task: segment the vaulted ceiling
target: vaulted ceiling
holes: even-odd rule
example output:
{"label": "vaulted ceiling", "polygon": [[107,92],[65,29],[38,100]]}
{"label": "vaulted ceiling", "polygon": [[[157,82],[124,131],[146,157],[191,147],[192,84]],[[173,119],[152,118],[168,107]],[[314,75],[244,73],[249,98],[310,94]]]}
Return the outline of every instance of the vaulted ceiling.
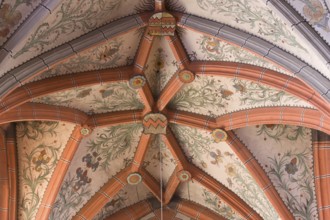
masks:
{"label": "vaulted ceiling", "polygon": [[179,219],[183,220],[198,219],[330,219],[330,21],[329,0],[118,0],[2,0],[0,4],[0,164],[0,219],[20,219],[24,220],[61,219]]}

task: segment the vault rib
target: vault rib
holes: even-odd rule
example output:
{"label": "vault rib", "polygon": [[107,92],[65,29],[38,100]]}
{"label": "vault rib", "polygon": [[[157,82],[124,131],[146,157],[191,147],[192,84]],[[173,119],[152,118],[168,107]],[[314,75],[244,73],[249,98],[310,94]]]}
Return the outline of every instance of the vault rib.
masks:
{"label": "vault rib", "polygon": [[90,71],[70,74],[62,76],[57,76],[29,83],[17,88],[8,96],[1,101],[0,115],[8,111],[13,108],[39,97],[58,92],[65,90],[72,89],[79,87],[86,86],[91,86],[99,84],[116,82],[127,81],[129,80],[129,76],[133,73],[133,69],[132,65],[127,67],[122,67],[111,69]]}
{"label": "vault rib", "polygon": [[[231,131],[227,131],[228,137],[226,141],[227,143],[235,153],[245,166],[255,180],[259,186],[264,192],[266,196],[271,203],[282,219],[294,219],[292,214],[282,200],[279,195],[271,181],[265,172],[249,150],[238,138],[235,133]],[[252,156],[253,159],[246,163]]]}
{"label": "vault rib", "polygon": [[330,133],[330,124],[323,123],[324,120],[330,120],[330,118],[324,115],[318,110],[295,107],[260,107],[262,108],[257,108],[239,111],[223,115],[209,121],[208,126],[205,126],[205,122],[209,119],[207,116],[200,115],[176,110],[177,111],[168,110],[167,116],[170,123],[193,127],[209,131],[218,128],[222,128],[226,130],[230,130],[245,127],[248,121],[249,126],[261,124],[284,124],[302,126],[322,131],[326,133]]}
{"label": "vault rib", "polygon": [[93,219],[93,218],[114,196],[127,184],[126,179],[129,174],[131,170],[131,166],[128,166],[110,179],[98,192],[97,191],[93,197],[89,200],[87,202],[72,219],[74,220]]}
{"label": "vault rib", "polygon": [[70,165],[75,153],[78,148],[83,136],[81,132],[82,127],[80,125],[76,125],[73,130],[57,164],[49,182],[41,202],[40,208],[38,210],[36,215],[36,219],[48,219],[52,209],[52,207],[59,192]]}

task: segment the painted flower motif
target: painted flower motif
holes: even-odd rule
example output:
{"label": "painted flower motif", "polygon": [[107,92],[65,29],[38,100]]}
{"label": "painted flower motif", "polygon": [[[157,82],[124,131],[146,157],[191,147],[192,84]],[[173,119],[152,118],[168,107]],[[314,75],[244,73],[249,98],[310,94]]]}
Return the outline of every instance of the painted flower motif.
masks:
{"label": "painted flower motif", "polygon": [[203,161],[202,160],[201,164],[203,168],[207,168],[207,164]]}
{"label": "painted flower motif", "polygon": [[236,91],[241,93],[242,94],[247,92],[246,86],[238,82],[239,83],[235,83],[233,86],[236,90]]}
{"label": "painted flower motif", "polygon": [[38,157],[33,157],[32,161],[35,165],[35,170],[39,172],[42,170],[42,166],[47,164],[50,160],[50,156],[49,158],[45,150],[42,150],[39,155]]}
{"label": "painted flower motif", "polygon": [[0,10],[0,37],[6,37],[10,31],[10,28],[18,24],[22,17],[21,13],[19,11],[13,10],[12,6],[9,4],[4,4]]}
{"label": "painted flower motif", "polygon": [[219,41],[217,39],[213,38],[208,38],[208,40],[206,42],[206,47],[205,45],[206,50],[210,52],[214,52],[218,54],[219,54],[218,47],[219,49]]}
{"label": "painted flower motif", "polygon": [[214,159],[210,162],[213,164],[220,165],[218,164],[223,162],[223,157],[221,151],[217,149],[216,152],[211,151],[210,154],[210,156]]}
{"label": "painted flower motif", "polygon": [[296,167],[297,162],[297,158],[293,158],[290,162],[291,163],[286,164],[285,167],[285,171],[289,174],[294,175],[298,170],[297,165]]}
{"label": "painted flower motif", "polygon": [[303,11],[304,15],[311,19],[310,22],[315,23],[321,21],[326,14],[325,10],[323,7],[321,2],[317,0],[309,0],[311,1],[306,1],[310,3],[308,4],[307,4],[303,7]]}
{"label": "painted flower motif", "polygon": [[236,176],[237,174],[237,169],[233,163],[230,163],[225,166],[225,171],[227,174],[228,175],[232,177]]}
{"label": "painted flower motif", "polygon": [[229,100],[231,99],[229,97],[234,94],[232,91],[225,89],[221,89],[221,91],[220,91],[223,98]]}
{"label": "painted flower motif", "polygon": [[119,47],[112,47],[114,48],[106,46],[105,46],[103,50],[99,55],[99,60],[103,61],[107,61],[111,59],[112,59],[113,55],[117,53],[119,51]]}

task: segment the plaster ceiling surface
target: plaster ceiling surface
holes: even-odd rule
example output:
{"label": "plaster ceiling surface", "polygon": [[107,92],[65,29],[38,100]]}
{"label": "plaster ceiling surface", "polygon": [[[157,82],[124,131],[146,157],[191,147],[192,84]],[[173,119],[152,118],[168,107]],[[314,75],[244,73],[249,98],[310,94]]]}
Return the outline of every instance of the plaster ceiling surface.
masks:
{"label": "plaster ceiling surface", "polygon": [[267,173],[283,199],[287,205],[297,218],[309,219],[317,219],[317,211],[315,195],[315,190],[313,178],[313,162],[311,130],[306,128],[286,125],[258,125],[254,127],[248,127],[236,130],[237,135],[248,147]]}
{"label": "plaster ceiling surface", "polygon": [[[144,163],[144,165],[145,169],[159,181],[161,177],[162,179],[162,183],[166,186],[177,164],[172,154],[163,141],[160,135],[154,135],[151,140],[149,144],[148,150],[145,156]],[[161,163],[158,162],[161,161]]]}
{"label": "plaster ceiling surface", "polygon": [[[16,43],[13,49],[11,49],[11,55],[6,58],[6,63],[1,70],[1,75],[16,66],[48,50],[65,43],[101,26],[114,20],[131,14],[137,13],[138,7],[141,1],[137,0],[120,0],[102,1],[96,0],[90,1],[68,0],[61,0],[51,13],[42,20],[34,24],[28,24],[31,26],[28,32],[21,41]],[[17,3],[24,1],[17,0]],[[4,19],[3,20],[8,24],[8,22]]]}
{"label": "plaster ceiling surface", "polygon": [[18,150],[18,154],[21,159],[19,168],[20,178],[20,197],[18,215],[19,219],[34,219],[36,213],[33,211],[38,209],[40,205],[40,200],[41,200],[58,161],[69,138],[74,126],[73,124],[54,122],[38,122],[25,122],[17,124],[17,144],[21,146]]}
{"label": "plaster ceiling surface", "polygon": [[325,1],[315,0],[306,0],[308,1],[300,0],[297,1],[293,0],[288,0],[287,2],[291,4],[312,26],[313,28],[319,32],[322,37],[326,40],[329,45],[330,43],[329,37],[330,35],[330,25],[329,21],[330,15],[329,6],[329,2]]}
{"label": "plaster ceiling surface", "polygon": [[[97,192],[102,185],[103,185],[113,176],[129,164],[133,157],[141,131],[142,127],[136,124],[129,124],[127,125],[121,125],[105,128],[95,129],[90,136],[84,139],[81,143],[73,159],[60,191],[57,197],[50,219],[70,219],[88,200],[91,196]],[[141,197],[143,194],[141,191]]]}
{"label": "plaster ceiling surface", "polygon": [[265,219],[277,219],[278,215],[277,214],[263,193],[263,192],[256,183],[245,168],[243,163],[235,156],[235,154],[228,144],[223,143],[221,144],[216,144],[210,136],[209,132],[201,131],[189,127],[177,126],[173,126],[173,129],[187,157],[191,159],[192,163],[204,170],[207,173],[233,191],[249,204]]}
{"label": "plaster ceiling surface", "polygon": [[[320,50],[321,41],[328,46],[327,19],[329,15],[326,1],[298,0],[285,2],[287,12],[294,12],[310,26],[309,32],[320,37],[308,43],[308,35],[291,23],[292,18],[274,7],[275,2],[236,0],[188,0],[94,0],[90,1],[68,0],[48,2],[14,0],[1,2],[0,17],[0,85],[0,142],[4,148],[0,148],[0,183],[3,191],[0,201],[0,219],[38,220],[49,219],[92,219],[96,220],[127,219],[214,219],[321,220],[330,218],[330,197],[326,191],[329,187],[328,141],[313,134],[321,131],[330,135],[330,107],[329,103],[330,81],[319,74],[330,76],[324,55]],[[315,75],[302,75],[315,67]],[[292,71],[297,62],[298,72]],[[312,10],[314,6],[320,14]]]}
{"label": "plaster ceiling surface", "polygon": [[293,75],[291,72],[284,69],[268,60],[265,57],[259,56],[248,50],[241,49],[241,47],[213,37],[193,31],[188,29],[181,33],[181,38],[189,56],[191,60],[205,60],[222,61],[226,61],[244,63],[251,64],[256,66],[260,66],[269,69],[271,69],[284,74]]}
{"label": "plaster ceiling surface", "polygon": [[9,0],[5,0],[3,1],[2,2],[2,6],[0,12],[0,19],[1,23],[0,28],[0,46],[7,40],[16,29],[29,15],[41,2],[41,0],[27,1],[18,0],[14,1]]}
{"label": "plaster ceiling surface", "polygon": [[210,115],[214,117],[241,110],[267,106],[298,106],[312,108],[310,104],[280,90],[275,89],[268,86],[245,80],[232,78],[209,76],[200,76],[192,83],[183,87],[170,102],[170,106],[176,109],[192,112],[204,115]]}
{"label": "plaster ceiling surface", "polygon": [[234,0],[236,1],[226,0],[221,1],[213,0],[205,0],[207,1],[197,0],[189,1],[176,0],[175,2],[187,13],[196,15],[220,22],[245,31],[248,33],[258,36],[288,51],[309,63],[312,66],[329,78],[329,67],[327,67],[327,61],[322,59],[317,58],[318,51],[313,48],[313,46],[297,32],[292,27],[290,23],[286,21],[285,17],[266,5],[266,1],[260,0],[247,1],[245,0]]}
{"label": "plaster ceiling surface", "polygon": [[100,212],[97,216],[94,217],[94,220],[101,220],[122,209],[138,202],[146,199],[152,197],[151,193],[150,192],[143,184],[140,184],[136,186],[132,186],[130,185],[126,186],[108,203],[106,205]]}
{"label": "plaster ceiling surface", "polygon": [[95,113],[101,113],[124,110],[134,110],[143,109],[143,105],[140,100],[136,91],[131,89],[127,84],[128,83],[111,83],[100,85],[96,85],[88,87],[80,87],[75,89],[69,90],[52,94],[38,98],[33,99],[33,102],[46,104],[63,106],[68,107],[79,109],[85,112],[90,114]]}
{"label": "plaster ceiling surface", "polygon": [[59,64],[54,66],[47,70],[43,72],[38,76],[33,79],[33,81],[59,75],[63,75],[71,73],[82,72],[92,70],[96,70],[108,68],[112,68],[131,64],[135,56],[141,37],[141,32],[136,32],[132,31],[123,35],[107,41],[96,46],[81,52]]}
{"label": "plaster ceiling surface", "polygon": [[182,198],[195,202],[199,204],[202,204],[209,209],[216,212],[227,219],[233,219],[238,220],[242,219],[233,209],[220,199],[214,194],[198,184],[193,182],[189,182],[189,183],[181,185],[178,190],[178,195]]}

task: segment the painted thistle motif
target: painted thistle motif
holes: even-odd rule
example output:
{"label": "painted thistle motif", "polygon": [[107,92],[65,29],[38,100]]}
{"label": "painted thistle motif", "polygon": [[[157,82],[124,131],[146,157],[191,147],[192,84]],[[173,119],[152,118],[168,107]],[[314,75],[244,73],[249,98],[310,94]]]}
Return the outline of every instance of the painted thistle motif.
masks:
{"label": "painted thistle motif", "polygon": [[297,126],[283,125],[276,125],[271,124],[267,125],[258,125],[256,126],[257,130],[257,134],[258,136],[262,135],[266,138],[264,138],[265,142],[268,138],[275,140],[276,142],[280,142],[284,140],[296,141],[300,139],[305,139],[309,134],[310,130],[306,128]]}
{"label": "painted thistle motif", "polygon": [[215,76],[205,76],[198,78],[196,78],[194,82],[183,87],[173,98],[170,103],[170,108],[206,115],[210,115],[214,117],[246,108],[270,106],[279,105],[277,106],[286,105],[305,105],[309,107],[311,106],[309,104],[283,91],[275,89],[265,85],[247,80],[233,79]]}
{"label": "painted thistle motif", "polygon": [[26,154],[23,158],[24,162],[22,164],[22,183],[25,189],[20,201],[19,200],[20,217],[27,220],[33,218],[36,213],[37,209],[42,198],[40,194],[38,189],[51,174],[56,165],[59,157],[59,153],[60,147],[50,146],[51,145],[40,144],[30,152]]}
{"label": "painted thistle motif", "polygon": [[[218,143],[215,143],[208,132],[202,132],[197,129],[179,125],[172,125],[171,128],[177,135],[180,144],[183,148],[188,157],[192,158],[192,162],[200,167],[206,172],[215,177],[218,181],[222,182],[246,202],[253,205],[253,206],[264,219],[277,219],[278,217],[274,209],[260,188],[244,166],[229,147],[230,146],[224,145],[218,146]],[[222,177],[218,177],[218,172],[223,172]]]}
{"label": "painted thistle motif", "polygon": [[308,220],[311,219],[315,219],[317,214],[317,210],[313,186],[312,170],[308,166],[311,154],[311,148],[302,151],[292,150],[287,151],[283,154],[279,154],[275,156],[270,158],[269,171],[271,178],[275,180],[275,187],[279,192],[285,203],[288,207],[293,213],[296,218],[304,219]]}
{"label": "painted thistle motif", "polygon": [[[70,73],[81,72],[90,70],[112,68],[121,65],[131,63],[127,63],[128,58],[122,51],[126,50],[123,38],[116,38],[113,40],[109,41],[105,44],[101,46],[92,49],[87,52],[79,53],[75,56],[67,61],[59,64],[52,68],[44,72],[39,76],[34,79],[38,80],[58,75],[62,75]],[[124,51],[128,54],[130,53],[131,46],[128,46],[128,51]]]}
{"label": "painted thistle motif", "polygon": [[216,212],[223,216],[227,219],[234,219],[236,220],[241,219],[234,211],[231,207],[219,200],[219,197],[213,194],[205,189],[203,189],[203,194],[204,202]]}
{"label": "painted thistle motif", "polygon": [[56,136],[56,129],[60,123],[56,122],[51,122],[43,121],[45,122],[37,121],[31,121],[33,122],[20,123],[18,128],[19,132],[17,134],[18,138],[26,138],[34,140],[38,140],[42,139],[45,135]]}
{"label": "painted thistle motif", "polygon": [[35,102],[48,104],[53,105],[57,105],[82,109],[89,113],[101,113],[113,111],[137,109],[143,109],[143,105],[140,100],[136,91],[132,89],[125,83],[111,83],[102,86],[96,85],[98,86],[84,87],[78,88],[62,92],[51,94],[43,97],[37,98],[33,100]]}
{"label": "painted thistle motif", "polygon": [[206,138],[196,129],[188,127],[171,124],[170,126],[179,142],[181,146],[184,146],[187,150],[191,156],[189,159],[192,160],[198,160],[202,167],[206,168],[207,167],[207,163],[202,158],[202,154],[209,153],[215,159],[214,163],[218,163],[220,162],[220,158],[216,158],[219,156],[215,154],[217,153],[211,153],[210,145],[212,142],[210,138]]}
{"label": "painted thistle motif", "polygon": [[230,188],[245,201],[253,206],[264,219],[279,219],[276,212],[267,199],[262,191],[256,183],[252,176],[249,173],[243,165],[243,164],[235,160],[233,163],[228,163],[225,165],[225,172],[228,176],[227,181]]}
{"label": "painted thistle motif", "polygon": [[[200,59],[205,59],[219,61],[219,60],[226,61],[231,61],[235,62],[251,64],[259,66],[264,67],[278,71],[282,72],[284,71],[261,57],[259,57],[252,53],[248,51],[241,48],[242,47],[232,45],[218,39],[207,36],[202,36],[197,40],[197,44],[199,44],[199,49],[203,55]],[[196,52],[192,54],[197,54]]]}
{"label": "painted thistle motif", "polygon": [[222,14],[233,17],[238,24],[242,24],[247,25],[252,29],[257,29],[259,35],[265,36],[269,38],[274,42],[279,42],[287,44],[291,46],[299,48],[307,52],[307,51],[297,40],[291,33],[283,22],[281,22],[279,18],[275,17],[272,12],[261,7],[256,5],[252,5],[251,1],[245,0],[224,0],[220,1],[216,0],[196,0],[200,8],[213,14]]}
{"label": "painted thistle motif", "polygon": [[106,171],[111,169],[111,161],[133,150],[133,147],[138,140],[137,140],[142,130],[142,126],[139,124],[130,124],[128,125],[123,125],[113,126],[103,130],[102,133],[99,133],[96,138],[92,139],[87,143],[87,147],[89,152],[96,152],[102,159],[98,161],[100,168]]}
{"label": "painted thistle motif", "polygon": [[237,79],[233,81],[233,86],[237,92],[241,93],[240,94],[240,100],[242,104],[254,105],[260,103],[265,105],[268,104],[272,104],[277,103],[281,104],[285,103],[292,102],[294,103],[299,101],[299,99],[282,91],[278,90],[262,84],[250,81],[245,81]]}
{"label": "painted thistle motif", "polygon": [[81,204],[84,200],[84,198],[88,198],[91,196],[91,192],[87,185],[82,185],[79,189],[75,190],[73,190],[73,188],[79,180],[78,178],[70,175],[70,172],[68,178],[65,179],[63,183],[57,199],[54,204],[49,219],[51,220],[66,219],[70,219],[71,215],[71,213],[75,211],[80,207],[81,207]]}
{"label": "painted thistle motif", "polygon": [[221,81],[214,78],[208,77],[203,77],[196,80],[179,91],[171,101],[169,106],[173,108],[188,109],[192,109],[196,108],[209,110],[207,109],[211,107],[215,110],[212,112],[219,111],[227,106],[232,94],[234,94],[231,91],[226,89],[225,86],[220,84]]}
{"label": "painted thistle motif", "polygon": [[57,163],[64,146],[62,144],[59,140],[65,140],[68,138],[68,134],[61,134],[57,131],[64,128],[63,126],[68,127],[64,130],[73,128],[64,123],[52,122],[40,122],[32,121],[34,122],[17,123],[17,138],[18,144],[23,146],[18,151],[21,161],[19,169],[20,177],[20,187],[24,188],[24,191],[21,191],[19,204],[19,219],[33,219],[39,206],[46,186]]}

